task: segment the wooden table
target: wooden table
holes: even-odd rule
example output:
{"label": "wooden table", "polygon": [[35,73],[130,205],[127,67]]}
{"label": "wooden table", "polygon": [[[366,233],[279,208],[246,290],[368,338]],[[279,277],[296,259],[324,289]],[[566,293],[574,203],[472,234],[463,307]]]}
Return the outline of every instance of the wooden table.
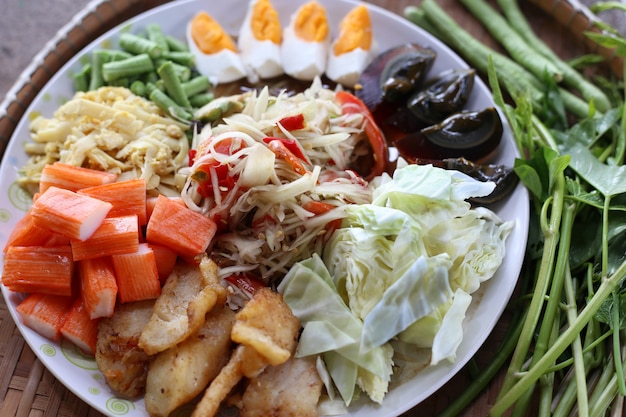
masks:
{"label": "wooden table", "polygon": [[[3,299],[0,304],[0,415],[4,417],[19,416],[43,416],[100,417],[100,413],[91,408],[62,385],[42,366],[16,329]],[[84,14],[75,26],[68,28],[66,36],[72,42],[62,42],[41,61],[34,64],[23,83],[16,86],[6,98],[0,117],[0,151],[3,151],[17,121],[38,90],[64,62],[92,39],[124,20],[164,1],[113,0],[101,2],[100,6],[94,8],[95,14]],[[573,17],[562,11],[557,12],[550,6],[546,11],[535,5],[534,2],[524,2],[524,12],[529,16],[536,31],[561,55],[569,58],[585,51],[579,27],[572,32],[571,25],[563,26],[564,21],[571,22]],[[436,393],[404,416],[435,416],[447,403],[472,382],[467,372],[462,371]],[[488,35],[472,17],[454,0],[439,0],[440,4],[478,38],[486,43],[498,48]],[[461,414],[465,417],[486,416],[498,393],[501,375],[495,378],[490,387],[482,394]],[[503,336],[508,323],[506,313],[475,358],[479,366],[488,363],[495,348]],[[420,3],[415,0],[371,0],[370,2],[401,15],[406,6]],[[538,2],[552,5],[566,2],[556,1]]]}

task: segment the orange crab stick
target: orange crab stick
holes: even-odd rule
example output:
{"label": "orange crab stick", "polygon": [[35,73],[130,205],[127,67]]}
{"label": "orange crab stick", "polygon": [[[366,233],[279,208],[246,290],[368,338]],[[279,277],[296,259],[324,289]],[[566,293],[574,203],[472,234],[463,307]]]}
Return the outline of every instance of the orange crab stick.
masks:
{"label": "orange crab stick", "polygon": [[107,216],[111,217],[134,215],[138,216],[139,225],[145,225],[147,221],[146,214],[146,183],[144,179],[131,179],[133,180],[120,181],[82,189],[76,192],[96,198],[100,200],[110,202],[113,206]]}
{"label": "orange crab stick", "polygon": [[12,291],[28,293],[35,292],[57,295],[72,296],[72,279],[74,267],[71,246],[49,247],[28,247],[12,246],[7,250],[4,260],[4,269],[1,282]]}
{"label": "orange crab stick", "polygon": [[72,240],[71,243],[73,258],[76,261],[117,254],[131,253],[137,251],[139,242],[139,228],[136,214],[127,216],[105,218],[93,234],[87,240]]}
{"label": "orange crab stick", "polygon": [[33,218],[29,210],[24,217],[18,221],[8,238],[5,246],[3,250],[5,254],[9,247],[14,246],[57,246],[69,244],[69,239],[65,238],[46,229],[39,227],[34,224]]}
{"label": "orange crab stick", "polygon": [[112,257],[118,289],[118,295],[119,301],[123,303],[157,298],[161,294],[161,289],[156,261],[154,252],[146,243],[140,243],[137,252],[127,254],[113,255]]}
{"label": "orange crab stick", "polygon": [[102,257],[98,258],[85,260],[78,263],[78,270],[81,286],[81,295],[83,299],[84,305],[91,319],[103,317],[109,317],[113,315],[118,291],[114,267],[110,257]]}
{"label": "orange crab stick", "polygon": [[205,252],[216,232],[217,226],[213,220],[182,205],[164,196],[160,195],[157,200],[147,225],[146,238],[148,243],[160,244],[170,248],[186,260],[191,262],[196,256]]}
{"label": "orange crab stick", "polygon": [[53,341],[58,341],[61,337],[61,329],[65,321],[67,313],[71,309],[73,301],[71,297],[59,296],[37,293],[33,293],[23,300],[16,308],[26,326],[34,330],[39,334]]}
{"label": "orange crab stick", "polygon": [[42,171],[39,184],[40,192],[44,192],[49,186],[54,186],[74,191],[83,188],[115,182],[118,176],[112,173],[75,166],[59,162],[51,164],[45,165]]}
{"label": "orange crab stick", "polygon": [[72,191],[56,187],[50,187],[34,201],[31,211],[35,225],[75,240],[85,240],[91,236],[100,225],[112,207],[111,203],[102,201],[86,195],[78,194]]}
{"label": "orange crab stick", "polygon": [[60,330],[62,336],[69,340],[85,352],[93,355],[95,352],[97,339],[99,319],[92,320],[89,315],[88,310],[86,309],[82,298],[78,297],[74,302],[71,308],[67,314],[63,325]]}

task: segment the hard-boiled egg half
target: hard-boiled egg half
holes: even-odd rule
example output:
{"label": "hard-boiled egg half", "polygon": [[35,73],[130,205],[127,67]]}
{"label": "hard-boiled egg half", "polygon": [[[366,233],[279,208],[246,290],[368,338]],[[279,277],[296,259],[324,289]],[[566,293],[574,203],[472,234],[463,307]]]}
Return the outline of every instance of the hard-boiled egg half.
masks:
{"label": "hard-boiled egg half", "polygon": [[251,0],[238,37],[238,45],[243,63],[247,71],[248,78],[251,82],[255,82],[259,79],[270,78],[283,74],[280,52],[282,40],[282,28],[278,13],[269,0]]}
{"label": "hard-boiled egg half", "polygon": [[230,35],[222,28],[220,24],[207,13],[202,11],[194,16],[187,26],[187,42],[191,52],[193,52],[196,58],[196,67],[199,72],[209,78],[214,84],[230,82],[243,78],[246,74],[244,66],[239,55],[234,41]]}
{"label": "hard-boiled egg half", "polygon": [[304,4],[292,15],[288,26],[284,29],[281,57],[284,73],[297,79],[310,81],[324,73],[326,66],[331,37],[325,8],[314,0]]}
{"label": "hard-boiled egg half", "polygon": [[329,52],[326,73],[328,78],[347,87],[353,87],[357,82],[360,75],[373,58],[376,52],[376,46],[373,38],[372,27],[369,11],[365,5],[358,5],[351,10],[341,21],[339,27],[339,32],[332,44]]}

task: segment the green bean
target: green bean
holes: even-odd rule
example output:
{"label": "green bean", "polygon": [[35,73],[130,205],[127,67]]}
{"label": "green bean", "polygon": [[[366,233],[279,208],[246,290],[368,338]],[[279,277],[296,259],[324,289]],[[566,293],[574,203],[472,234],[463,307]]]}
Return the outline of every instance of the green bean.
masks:
{"label": "green bean", "polygon": [[155,103],[161,109],[171,116],[175,118],[185,120],[187,121],[192,119],[192,114],[172,100],[168,95],[161,91],[157,87],[151,90],[149,95],[149,99]]}
{"label": "green bean", "polygon": [[80,71],[76,73],[72,76],[74,83],[74,87],[76,91],[87,91],[89,88],[89,80],[91,72],[91,64],[84,64]]}
{"label": "green bean", "polygon": [[146,97],[148,93],[148,90],[146,85],[147,84],[140,80],[134,80],[130,85],[130,90],[135,94],[139,96]]}
{"label": "green bean", "polygon": [[124,60],[108,62],[102,65],[102,71],[103,81],[110,82],[119,79],[144,74],[154,70],[154,65],[149,55],[143,53]]}
{"label": "green bean", "polygon": [[163,54],[169,52],[169,46],[165,37],[162,31],[161,26],[155,23],[146,25],[146,30],[148,39],[156,43],[160,48]]}
{"label": "green bean", "polygon": [[194,78],[186,82],[182,83],[182,87],[184,92],[187,97],[191,97],[197,94],[205,92],[211,87],[211,83],[207,77],[201,75]]}
{"label": "green bean", "polygon": [[102,72],[103,70],[103,65],[109,61],[110,55],[107,51],[101,50],[97,50],[92,53],[91,60],[91,76],[89,86],[89,90],[95,90],[104,85],[104,81]]}
{"label": "green bean", "polygon": [[167,62],[171,63],[174,70],[181,81],[188,81],[191,77],[191,68],[174,62],[163,58],[154,60],[154,63],[157,68],[161,66]]}
{"label": "green bean", "polygon": [[145,54],[149,55],[152,58],[157,58],[161,56],[162,50],[157,43],[148,39],[129,33],[122,33],[119,38],[119,44],[121,48],[136,55]]}
{"label": "green bean", "polygon": [[167,61],[158,67],[157,72],[163,81],[167,93],[176,103],[184,108],[190,108],[191,106],[182,86],[180,79],[172,62],[171,61]]}
{"label": "green bean", "polygon": [[189,101],[192,107],[195,108],[199,108],[207,104],[213,100],[214,98],[214,94],[212,93],[199,93],[189,97]]}
{"label": "green bean", "polygon": [[162,53],[162,58],[172,61],[176,63],[190,68],[195,65],[195,57],[192,52],[184,51],[170,51]]}
{"label": "green bean", "polygon": [[565,62],[546,45],[534,32],[518,5],[516,0],[498,0],[501,9],[506,18],[508,23],[526,42],[530,46],[553,63],[561,72],[563,76],[563,83],[571,88],[579,91],[584,99],[588,101],[593,100],[597,108],[603,112],[607,111],[610,107],[610,102],[606,94],[594,84],[585,79],[581,73]]}
{"label": "green bean", "polygon": [[562,72],[549,60],[539,54],[524,41],[518,33],[510,29],[506,20],[487,3],[480,0],[460,0],[461,3],[472,12],[472,13],[495,38],[500,42],[514,60],[522,65],[526,68],[538,78],[541,79],[546,71],[553,79],[559,82],[562,78]]}
{"label": "green bean", "polygon": [[170,35],[165,35],[165,38],[168,44],[170,52],[171,51],[180,51],[185,52],[189,51],[188,47],[185,43]]}

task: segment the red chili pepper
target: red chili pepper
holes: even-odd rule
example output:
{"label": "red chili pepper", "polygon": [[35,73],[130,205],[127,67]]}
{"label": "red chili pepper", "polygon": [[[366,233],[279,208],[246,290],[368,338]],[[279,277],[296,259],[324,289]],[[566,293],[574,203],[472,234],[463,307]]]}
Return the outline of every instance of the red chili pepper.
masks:
{"label": "red chili pepper", "polygon": [[257,290],[266,286],[260,279],[253,275],[248,273],[240,273],[231,275],[225,278],[225,280],[239,289],[245,294],[251,298]]}
{"label": "red chili pepper", "polygon": [[337,102],[341,105],[342,113],[347,114],[362,113],[366,120],[364,129],[369,141],[371,147],[374,153],[374,165],[371,171],[365,178],[370,180],[384,172],[388,161],[388,149],[386,140],[381,130],[376,123],[372,114],[365,104],[358,98],[352,94],[346,91],[337,91],[336,96]]}
{"label": "red chili pepper", "polygon": [[270,150],[275,153],[277,157],[284,160],[289,163],[295,172],[303,176],[307,171],[304,166],[301,159],[296,156],[283,142],[282,139],[271,138],[267,143]]}
{"label": "red chili pepper", "polygon": [[283,143],[284,146],[297,157],[303,160],[307,160],[306,156],[303,153],[301,149],[296,142],[296,140],[287,138],[269,137],[265,137],[263,140],[264,143],[269,144],[273,140],[277,140]]}
{"label": "red chili pepper", "polygon": [[195,149],[190,149],[188,152],[188,165],[189,167],[193,166],[197,154],[197,150]]}
{"label": "red chili pepper", "polygon": [[304,116],[302,113],[292,116],[288,116],[280,119],[278,123],[282,125],[286,130],[290,131],[302,129],[304,128]]}

